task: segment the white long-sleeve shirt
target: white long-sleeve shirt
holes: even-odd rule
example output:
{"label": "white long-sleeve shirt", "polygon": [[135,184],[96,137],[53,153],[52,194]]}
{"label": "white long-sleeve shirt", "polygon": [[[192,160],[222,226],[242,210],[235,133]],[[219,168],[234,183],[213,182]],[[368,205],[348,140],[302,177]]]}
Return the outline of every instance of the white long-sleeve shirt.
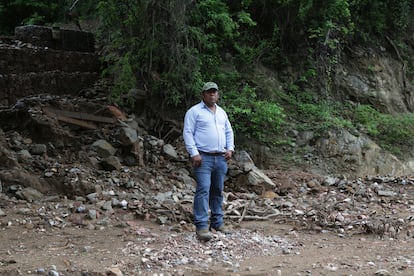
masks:
{"label": "white long-sleeve shirt", "polygon": [[234,136],[232,127],[226,112],[216,104],[216,113],[212,112],[205,104],[202,100],[200,103],[193,106],[187,111],[184,120],[183,136],[186,148],[191,157],[199,154],[199,151],[206,152],[225,152],[228,150],[234,150]]}

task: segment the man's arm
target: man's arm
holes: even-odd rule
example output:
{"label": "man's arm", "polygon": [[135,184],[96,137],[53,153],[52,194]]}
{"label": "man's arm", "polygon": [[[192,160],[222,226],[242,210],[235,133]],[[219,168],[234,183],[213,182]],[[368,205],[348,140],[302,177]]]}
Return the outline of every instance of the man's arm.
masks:
{"label": "man's arm", "polygon": [[194,112],[190,112],[192,111],[190,109],[186,114],[184,120],[183,137],[185,145],[187,151],[190,155],[192,157],[196,155],[199,155],[199,153],[196,146],[194,138],[195,128],[196,121]]}

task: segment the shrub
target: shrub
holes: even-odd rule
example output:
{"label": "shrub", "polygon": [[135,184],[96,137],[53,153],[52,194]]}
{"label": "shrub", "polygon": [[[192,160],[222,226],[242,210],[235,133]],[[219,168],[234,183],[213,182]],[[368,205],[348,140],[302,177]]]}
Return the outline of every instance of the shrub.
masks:
{"label": "shrub", "polygon": [[285,114],[283,108],[276,103],[268,100],[269,101],[258,100],[255,91],[255,89],[245,84],[241,92],[234,91],[225,96],[225,107],[236,132],[241,132],[248,138],[256,139],[260,142],[268,144],[274,144],[278,142],[274,140],[275,135],[279,132],[285,123]]}

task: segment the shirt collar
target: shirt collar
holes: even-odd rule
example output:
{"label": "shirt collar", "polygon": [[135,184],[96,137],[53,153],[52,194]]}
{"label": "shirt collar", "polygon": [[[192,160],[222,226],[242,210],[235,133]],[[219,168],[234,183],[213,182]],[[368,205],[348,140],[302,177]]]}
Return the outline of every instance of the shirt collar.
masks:
{"label": "shirt collar", "polygon": [[[201,101],[201,105],[205,108],[209,109],[209,108],[205,103],[204,101]],[[218,106],[217,103],[213,104],[217,107]]]}

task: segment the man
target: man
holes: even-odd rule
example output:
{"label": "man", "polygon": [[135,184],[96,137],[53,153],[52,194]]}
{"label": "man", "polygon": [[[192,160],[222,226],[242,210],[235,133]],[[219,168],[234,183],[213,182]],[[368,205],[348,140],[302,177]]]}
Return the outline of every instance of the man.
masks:
{"label": "man", "polygon": [[[186,113],[184,120],[184,124],[183,137],[186,148],[191,158],[197,185],[194,197],[193,207],[194,223],[196,227],[196,233],[198,238],[203,241],[207,241],[212,238],[211,229],[225,233],[228,233],[224,225],[222,208],[223,198],[224,179],[227,172],[227,160],[231,159],[234,149],[234,139],[233,130],[228,118],[227,113],[220,107],[216,104],[219,98],[219,93],[217,84],[213,82],[206,82],[203,87],[202,92],[202,101],[189,109]],[[210,225],[209,222],[209,208],[211,212]]]}

